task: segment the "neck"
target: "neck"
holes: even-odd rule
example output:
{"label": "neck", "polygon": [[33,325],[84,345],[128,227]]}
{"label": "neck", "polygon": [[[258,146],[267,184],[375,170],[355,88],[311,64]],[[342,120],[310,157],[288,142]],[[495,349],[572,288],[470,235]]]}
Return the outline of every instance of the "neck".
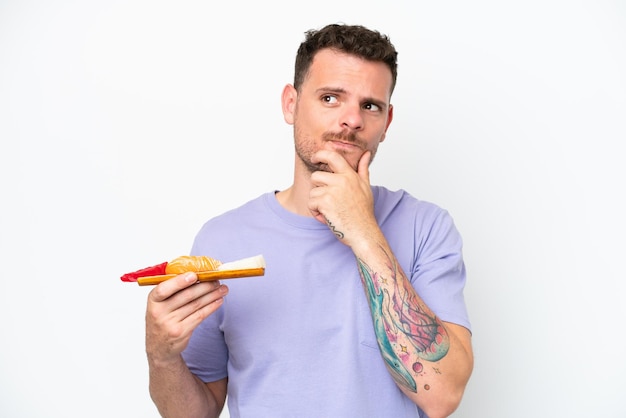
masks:
{"label": "neck", "polygon": [[287,210],[299,215],[313,217],[308,207],[309,194],[313,186],[311,183],[311,174],[296,156],[293,184],[288,188],[277,193],[276,197],[279,203]]}

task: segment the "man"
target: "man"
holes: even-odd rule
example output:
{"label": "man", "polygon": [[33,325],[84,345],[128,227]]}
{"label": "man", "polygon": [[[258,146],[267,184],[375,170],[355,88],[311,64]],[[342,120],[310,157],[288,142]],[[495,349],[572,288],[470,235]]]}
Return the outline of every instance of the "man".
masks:
{"label": "man", "polygon": [[360,26],[332,25],[308,33],[297,53],[294,84],[284,87],[281,105],[286,122],[294,126],[295,160],[293,184],[285,190],[269,193],[207,222],[196,237],[191,253],[229,261],[263,253],[267,266],[264,278],[230,280],[228,286],[218,283],[197,283],[195,274],[187,273],[154,287],[148,298],[146,321],[146,345],[150,371],[150,394],[164,417],[218,417],[228,395],[230,417],[445,417],[457,408],[473,368],[469,323],[463,298],[465,271],[461,253],[461,239],[448,213],[430,203],[418,201],[406,193],[369,185],[369,166],[394,116],[390,99],[396,83],[397,52],[386,36]]}

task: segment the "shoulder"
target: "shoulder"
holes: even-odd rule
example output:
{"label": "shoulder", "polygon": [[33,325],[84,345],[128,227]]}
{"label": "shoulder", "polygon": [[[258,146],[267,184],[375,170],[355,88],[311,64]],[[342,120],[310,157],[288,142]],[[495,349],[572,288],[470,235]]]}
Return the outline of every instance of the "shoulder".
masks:
{"label": "shoulder", "polygon": [[195,237],[192,249],[192,254],[211,254],[212,257],[220,259],[232,259],[235,255],[230,254],[232,250],[250,239],[250,234],[259,229],[258,226],[264,224],[267,217],[268,211],[266,202],[273,192],[269,192],[261,195],[221,214],[213,217],[206,221],[200,228]]}
{"label": "shoulder", "polygon": [[382,186],[372,186],[375,203],[375,210],[378,218],[382,220],[390,216],[412,217],[416,219],[433,222],[437,219],[448,217],[449,215],[448,211],[435,203],[428,201],[419,199],[404,189],[391,190]]}
{"label": "shoulder", "polygon": [[445,244],[455,248],[462,247],[462,238],[449,211],[434,203],[418,199],[404,190],[392,191],[383,187],[374,187],[375,203],[375,213],[380,226],[390,242],[397,243],[403,243],[417,250],[418,255],[431,247],[440,247]]}
{"label": "shoulder", "polygon": [[274,192],[269,192],[258,196],[240,205],[215,216],[206,221],[202,226],[202,230],[224,224],[231,225],[231,222],[236,219],[247,218],[250,214],[254,213],[258,215],[264,213],[261,209],[265,204],[269,197]]}

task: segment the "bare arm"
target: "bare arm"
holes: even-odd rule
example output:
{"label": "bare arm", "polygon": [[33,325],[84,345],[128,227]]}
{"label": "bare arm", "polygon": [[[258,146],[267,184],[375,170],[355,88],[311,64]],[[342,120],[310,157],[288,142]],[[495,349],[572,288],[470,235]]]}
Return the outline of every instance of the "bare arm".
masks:
{"label": "bare arm", "polygon": [[199,418],[218,417],[225,404],[227,379],[205,384],[192,374],[181,357],[181,353],[187,345],[194,329],[207,317],[220,307],[228,289],[218,282],[196,283],[197,277],[192,273],[186,273],[158,285],[150,293],[148,297],[146,316],[146,349],[148,360],[150,381],[149,386],[151,396],[161,415],[167,418]]}
{"label": "bare arm", "polygon": [[449,416],[458,406],[473,368],[473,356],[469,331],[463,327],[441,321],[424,302],[412,286],[399,264],[375,219],[368,171],[369,153],[363,155],[356,173],[339,154],[328,151],[321,151],[316,154],[318,161],[326,162],[334,173],[315,172],[311,178],[314,187],[310,193],[309,207],[316,218],[326,223],[336,236],[354,252],[372,315],[378,344],[388,370],[401,390],[432,418]]}

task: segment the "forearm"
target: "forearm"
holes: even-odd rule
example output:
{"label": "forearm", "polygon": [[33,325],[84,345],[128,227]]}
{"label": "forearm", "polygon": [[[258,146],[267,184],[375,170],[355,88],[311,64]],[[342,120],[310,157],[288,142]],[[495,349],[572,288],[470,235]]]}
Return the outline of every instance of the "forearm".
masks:
{"label": "forearm", "polygon": [[167,418],[218,418],[223,405],[219,405],[214,396],[202,382],[191,373],[181,358],[173,364],[163,365],[149,359],[149,388],[151,396],[162,417]]}
{"label": "forearm", "polygon": [[377,341],[387,368],[402,391],[432,417],[447,416],[457,408],[471,372],[473,363],[468,331],[462,327],[441,322],[415,291],[396,259],[381,233],[368,240],[362,240],[358,246],[353,246],[369,305],[371,309]]}
{"label": "forearm", "polygon": [[179,275],[158,285],[149,293],[146,311],[146,352],[149,368],[149,388],[151,396],[161,415],[167,418],[218,418],[226,398],[227,378],[205,384],[192,374],[182,358],[181,353],[187,345],[194,329],[220,306],[227,289],[218,282],[197,283],[197,275],[190,273]]}
{"label": "forearm", "polygon": [[369,179],[370,152],[364,152],[355,171],[339,153],[322,149],[312,156],[312,163],[328,163],[329,172],[317,171],[311,174],[312,189],[309,194],[308,209],[320,222],[324,222],[340,241],[351,248],[358,261],[359,269],[372,315],[377,340],[383,358],[388,369],[401,390],[432,418],[446,416],[452,413],[457,407],[472,370],[473,364],[469,331],[462,327],[443,323],[421,299],[402,270],[377,222],[374,211],[374,198]]}

